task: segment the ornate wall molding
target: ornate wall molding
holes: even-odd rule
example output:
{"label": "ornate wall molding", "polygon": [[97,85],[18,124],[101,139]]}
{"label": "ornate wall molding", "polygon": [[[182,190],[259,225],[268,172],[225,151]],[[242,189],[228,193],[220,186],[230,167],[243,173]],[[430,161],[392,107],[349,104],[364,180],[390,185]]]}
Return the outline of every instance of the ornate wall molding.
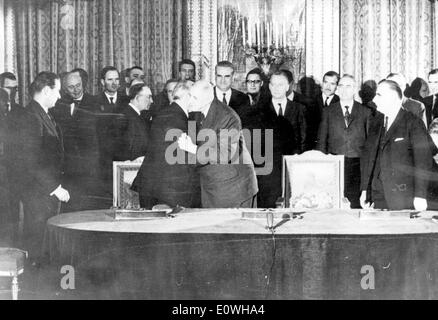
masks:
{"label": "ornate wall molding", "polygon": [[197,79],[206,79],[214,83],[214,68],[217,62],[217,0],[188,0],[187,8],[188,10],[188,37],[189,39],[188,54],[197,66]]}

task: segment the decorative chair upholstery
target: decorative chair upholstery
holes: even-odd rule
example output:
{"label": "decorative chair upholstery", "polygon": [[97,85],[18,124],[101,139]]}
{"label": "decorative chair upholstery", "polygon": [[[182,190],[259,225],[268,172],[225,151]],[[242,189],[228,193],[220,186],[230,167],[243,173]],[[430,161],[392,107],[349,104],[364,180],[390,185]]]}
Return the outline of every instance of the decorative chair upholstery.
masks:
{"label": "decorative chair upholstery", "polygon": [[18,293],[19,289],[18,284],[18,276],[24,272],[24,267],[25,261],[28,255],[26,251],[14,248],[0,248],[0,277],[12,277],[12,284],[11,288],[12,294],[12,299],[17,301],[18,297]]}

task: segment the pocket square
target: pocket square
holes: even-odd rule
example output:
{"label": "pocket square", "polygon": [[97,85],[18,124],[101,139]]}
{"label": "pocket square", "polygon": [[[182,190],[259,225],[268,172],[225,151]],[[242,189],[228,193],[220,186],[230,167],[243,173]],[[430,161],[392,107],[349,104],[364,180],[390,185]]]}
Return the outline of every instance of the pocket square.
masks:
{"label": "pocket square", "polygon": [[405,139],[403,138],[397,138],[393,141],[396,142],[402,141]]}

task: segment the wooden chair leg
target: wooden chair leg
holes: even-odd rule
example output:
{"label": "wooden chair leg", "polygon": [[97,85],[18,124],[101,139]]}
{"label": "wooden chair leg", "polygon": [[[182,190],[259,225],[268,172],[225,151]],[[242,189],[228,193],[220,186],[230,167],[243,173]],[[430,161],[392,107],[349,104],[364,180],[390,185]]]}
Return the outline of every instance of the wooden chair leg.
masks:
{"label": "wooden chair leg", "polygon": [[14,276],[12,280],[12,300],[18,300],[18,290],[19,292],[18,281],[17,276]]}

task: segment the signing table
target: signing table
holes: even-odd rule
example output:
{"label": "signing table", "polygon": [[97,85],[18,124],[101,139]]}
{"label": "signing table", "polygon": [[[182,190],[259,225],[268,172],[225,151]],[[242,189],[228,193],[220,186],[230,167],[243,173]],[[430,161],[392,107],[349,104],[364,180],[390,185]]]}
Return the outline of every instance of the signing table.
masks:
{"label": "signing table", "polygon": [[116,221],[106,214],[104,210],[78,212],[59,215],[50,219],[47,226],[46,245],[52,265],[59,268],[64,265],[71,265],[75,271],[75,290],[81,291],[90,298],[105,299],[311,299],[438,299],[438,224],[431,219],[433,212],[423,212],[415,219],[360,220],[356,210],[346,211],[339,210],[306,212],[302,219],[274,220],[275,232],[266,228],[267,219],[243,219],[239,209],[187,209],[172,218],[162,218],[151,220]]}

